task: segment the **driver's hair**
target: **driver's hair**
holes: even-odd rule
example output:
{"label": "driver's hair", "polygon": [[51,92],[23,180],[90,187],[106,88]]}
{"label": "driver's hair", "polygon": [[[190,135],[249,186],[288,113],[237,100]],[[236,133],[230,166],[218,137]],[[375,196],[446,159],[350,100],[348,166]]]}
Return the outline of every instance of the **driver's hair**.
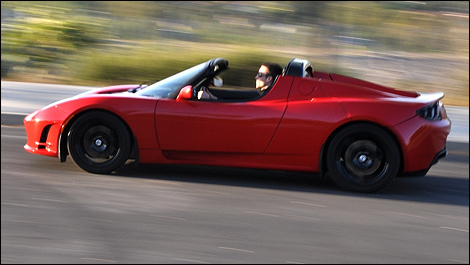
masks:
{"label": "driver's hair", "polygon": [[262,66],[268,67],[269,73],[273,78],[273,80],[279,75],[281,74],[283,69],[279,64],[270,62],[267,62],[262,64]]}

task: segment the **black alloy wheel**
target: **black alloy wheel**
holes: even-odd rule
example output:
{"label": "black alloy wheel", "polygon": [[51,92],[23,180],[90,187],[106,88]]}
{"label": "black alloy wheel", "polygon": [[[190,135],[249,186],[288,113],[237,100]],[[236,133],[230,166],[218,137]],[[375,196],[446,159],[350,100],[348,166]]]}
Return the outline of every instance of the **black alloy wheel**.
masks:
{"label": "black alloy wheel", "polygon": [[117,169],[126,162],[129,157],[132,145],[131,140],[131,134],[125,124],[117,117],[105,111],[94,111],[86,113],[81,116],[73,123],[68,135],[68,151],[75,163],[81,168],[87,172],[101,174],[109,173]]}
{"label": "black alloy wheel", "polygon": [[345,128],[335,135],[329,145],[327,152],[327,163],[330,177],[338,186],[347,190],[358,192],[373,192],[383,188],[391,182],[399,172],[401,164],[401,157],[398,145],[389,132],[377,126],[369,124],[356,124]]}

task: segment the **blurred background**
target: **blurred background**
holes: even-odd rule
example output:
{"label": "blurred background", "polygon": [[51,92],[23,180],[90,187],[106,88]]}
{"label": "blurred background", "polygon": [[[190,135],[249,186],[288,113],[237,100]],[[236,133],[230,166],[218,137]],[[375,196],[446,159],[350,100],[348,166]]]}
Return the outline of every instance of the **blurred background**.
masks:
{"label": "blurred background", "polygon": [[1,80],[99,86],[157,81],[192,66],[216,57],[228,59],[231,70],[223,75],[225,83],[237,86],[254,87],[254,76],[262,62],[275,61],[283,66],[294,57],[310,60],[315,70],[343,74],[399,89],[424,92],[445,91],[444,104],[469,107],[469,1],[367,1],[363,2],[331,1],[116,1],[1,1]]}

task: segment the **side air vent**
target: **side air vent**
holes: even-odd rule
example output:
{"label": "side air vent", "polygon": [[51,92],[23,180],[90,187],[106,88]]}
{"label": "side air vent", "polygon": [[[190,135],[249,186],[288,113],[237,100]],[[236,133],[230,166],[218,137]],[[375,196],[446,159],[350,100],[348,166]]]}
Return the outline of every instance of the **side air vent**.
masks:
{"label": "side air vent", "polygon": [[50,129],[52,125],[48,125],[46,126],[45,126],[41,134],[40,141],[38,142],[42,143],[45,143],[47,141],[47,137]]}

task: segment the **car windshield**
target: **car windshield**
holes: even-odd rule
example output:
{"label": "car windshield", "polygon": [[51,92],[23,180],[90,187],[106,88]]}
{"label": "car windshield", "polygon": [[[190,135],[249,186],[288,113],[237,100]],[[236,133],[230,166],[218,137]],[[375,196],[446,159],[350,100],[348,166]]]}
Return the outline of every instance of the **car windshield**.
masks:
{"label": "car windshield", "polygon": [[207,62],[205,62],[178,73],[162,80],[151,85],[141,90],[136,92],[136,94],[146,96],[160,98],[168,98],[175,90],[180,89],[186,85],[200,72],[205,68]]}

